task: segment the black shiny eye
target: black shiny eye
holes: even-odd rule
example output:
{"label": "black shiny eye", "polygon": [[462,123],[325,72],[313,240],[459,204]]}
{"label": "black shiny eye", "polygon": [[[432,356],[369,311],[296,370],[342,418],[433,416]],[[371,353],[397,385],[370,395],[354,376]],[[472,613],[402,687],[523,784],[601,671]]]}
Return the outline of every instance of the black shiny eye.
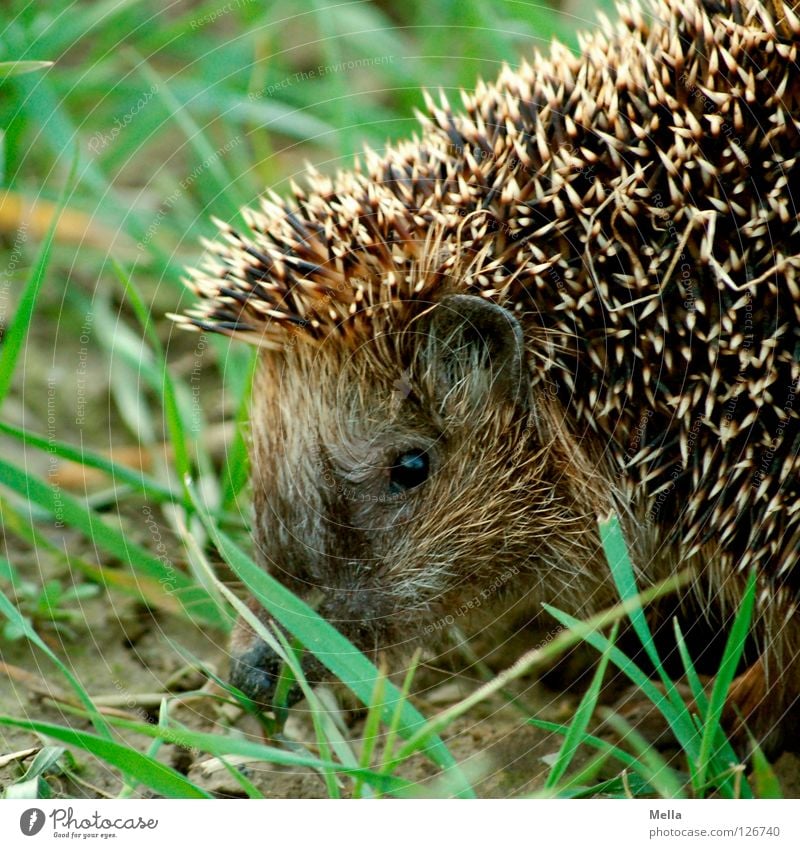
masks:
{"label": "black shiny eye", "polygon": [[389,489],[392,494],[398,494],[417,487],[426,481],[429,475],[430,467],[428,454],[422,450],[412,450],[399,455],[390,469]]}

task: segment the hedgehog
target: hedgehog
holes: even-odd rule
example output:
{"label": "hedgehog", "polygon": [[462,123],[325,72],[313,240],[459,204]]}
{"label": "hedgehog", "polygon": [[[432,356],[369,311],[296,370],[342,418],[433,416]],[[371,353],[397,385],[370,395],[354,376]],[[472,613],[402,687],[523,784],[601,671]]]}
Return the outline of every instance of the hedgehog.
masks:
{"label": "hedgehog", "polygon": [[[254,544],[259,562],[369,654],[436,648],[453,617],[471,632],[536,619],[545,601],[583,617],[616,601],[596,518],[619,514],[641,589],[686,569],[692,576],[673,606],[686,631],[726,635],[753,571],[757,589],[751,641],[730,693],[734,733],[746,732],[773,749],[797,734],[800,690],[800,413],[800,217],[792,189],[800,186],[800,3],[777,0],[650,0],[618,7],[618,21],[581,38],[578,56],[558,43],[462,97],[459,109],[427,93],[418,134],[379,153],[367,149],[350,169],[326,176],[312,168],[287,199],[269,191],[238,228],[222,221],[201,268],[188,273],[198,304],[177,320],[191,329],[227,334],[261,348],[261,365],[253,386],[251,422]],[[262,703],[269,703],[278,660],[245,623],[239,623],[232,644],[232,682]],[[699,657],[711,644],[698,636]]]}

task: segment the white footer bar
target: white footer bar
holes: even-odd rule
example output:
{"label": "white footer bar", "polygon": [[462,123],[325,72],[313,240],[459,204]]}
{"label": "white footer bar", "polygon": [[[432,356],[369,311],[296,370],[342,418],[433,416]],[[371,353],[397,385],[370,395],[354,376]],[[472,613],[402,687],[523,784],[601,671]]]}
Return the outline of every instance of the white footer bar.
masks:
{"label": "white footer bar", "polygon": [[359,846],[402,848],[446,845],[461,848],[500,848],[504,846],[582,846],[618,848],[653,846],[800,846],[800,800],[769,801],[523,800],[440,801],[434,800],[411,801],[391,800],[366,801],[242,800],[189,801],[161,800],[91,801],[28,801],[0,800],[0,846],[32,848],[37,845],[103,843],[118,846],[147,846],[151,848],[273,848],[353,848]]}

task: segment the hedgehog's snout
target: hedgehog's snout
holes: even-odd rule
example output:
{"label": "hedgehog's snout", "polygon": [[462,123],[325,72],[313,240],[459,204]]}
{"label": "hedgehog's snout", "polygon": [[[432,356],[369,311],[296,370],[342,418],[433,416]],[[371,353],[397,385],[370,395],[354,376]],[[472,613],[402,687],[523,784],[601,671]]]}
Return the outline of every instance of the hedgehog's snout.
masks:
{"label": "hedgehog's snout", "polygon": [[[250,631],[247,643],[242,645],[241,635],[233,640],[228,679],[231,684],[241,691],[262,708],[272,708],[275,697],[276,689],[282,666],[282,659],[270,646]],[[330,679],[330,671],[312,654],[305,652],[300,659],[302,673],[309,685],[315,686]],[[303,699],[304,695],[300,686],[295,683],[290,688],[281,705],[291,707]]]}
{"label": "hedgehog's snout", "polygon": [[259,640],[249,649],[241,655],[232,657],[229,677],[230,683],[256,702],[266,705],[271,701],[280,668],[280,661],[276,654],[263,642]]}
{"label": "hedgehog's snout", "polygon": [[[271,706],[281,667],[281,659],[264,641],[257,640],[242,654],[232,656],[229,677],[229,682],[258,704],[262,706]],[[300,687],[295,686],[289,693],[287,702],[290,706],[303,698]]]}

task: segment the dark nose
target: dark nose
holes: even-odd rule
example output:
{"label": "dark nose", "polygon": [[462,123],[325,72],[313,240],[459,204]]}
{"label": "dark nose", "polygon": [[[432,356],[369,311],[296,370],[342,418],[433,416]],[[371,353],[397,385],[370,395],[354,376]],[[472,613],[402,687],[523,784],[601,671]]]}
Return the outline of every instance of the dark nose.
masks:
{"label": "dark nose", "polygon": [[264,641],[256,640],[252,647],[238,656],[232,656],[229,679],[231,684],[239,689],[255,702],[262,706],[269,706],[272,701],[281,666],[281,660]]}
{"label": "dark nose", "polygon": [[[258,639],[245,652],[231,657],[229,680],[232,685],[239,689],[261,707],[270,708],[273,704],[277,682],[281,671],[282,659],[264,642]],[[314,660],[308,661],[304,658],[302,665],[306,679],[313,685],[324,678],[320,673],[324,669]],[[292,707],[304,698],[303,691],[297,683],[292,683],[287,694],[284,706]]]}

